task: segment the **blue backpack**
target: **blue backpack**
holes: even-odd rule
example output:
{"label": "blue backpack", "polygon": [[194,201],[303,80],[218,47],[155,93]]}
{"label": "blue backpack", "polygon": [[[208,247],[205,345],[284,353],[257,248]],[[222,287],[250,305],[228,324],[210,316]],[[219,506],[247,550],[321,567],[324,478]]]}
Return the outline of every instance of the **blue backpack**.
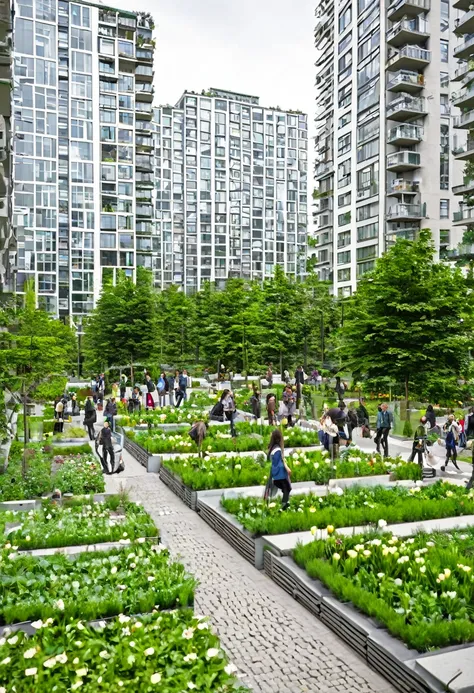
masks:
{"label": "blue backpack", "polygon": [[455,438],[453,432],[449,430],[446,436],[446,441],[445,439],[446,447],[449,448],[454,448],[455,446]]}
{"label": "blue backpack", "polygon": [[161,391],[165,390],[165,382],[161,375],[157,383],[157,388],[160,392]]}

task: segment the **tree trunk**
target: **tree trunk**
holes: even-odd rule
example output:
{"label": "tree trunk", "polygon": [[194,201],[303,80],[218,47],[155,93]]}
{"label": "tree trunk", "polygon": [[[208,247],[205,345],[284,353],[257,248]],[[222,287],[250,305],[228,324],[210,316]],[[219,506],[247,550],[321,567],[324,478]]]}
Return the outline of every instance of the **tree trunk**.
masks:
{"label": "tree trunk", "polygon": [[304,343],[304,368],[305,372],[307,371],[308,353],[307,333],[305,328]]}
{"label": "tree trunk", "polygon": [[408,390],[409,382],[409,375],[407,374],[405,378],[405,390],[406,410],[406,419],[408,422],[409,418],[409,394]]}
{"label": "tree trunk", "polygon": [[283,375],[283,360],[282,351],[280,348],[280,374]]}
{"label": "tree trunk", "polygon": [[134,384],[134,373],[133,360],[133,356],[131,356],[131,363],[130,361],[131,367],[131,384],[133,390]]}
{"label": "tree trunk", "polygon": [[26,477],[27,467],[26,457],[27,453],[28,434],[27,413],[27,396],[25,384],[23,381],[23,414],[24,436],[24,447],[22,465],[22,475],[24,479]]}

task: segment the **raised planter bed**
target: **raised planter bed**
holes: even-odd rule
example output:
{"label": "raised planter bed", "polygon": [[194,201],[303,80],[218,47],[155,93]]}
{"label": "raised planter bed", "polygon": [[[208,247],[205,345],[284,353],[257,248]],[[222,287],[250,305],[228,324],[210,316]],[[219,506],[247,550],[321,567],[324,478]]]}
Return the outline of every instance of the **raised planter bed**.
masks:
{"label": "raised planter bed", "polygon": [[[264,556],[264,571],[271,579],[324,623],[363,657],[370,666],[385,677],[402,693],[440,693],[446,690],[446,679],[443,680],[441,661],[451,662],[451,670],[453,666],[452,658],[459,663],[458,670],[462,672],[461,665],[465,663],[470,672],[462,673],[462,683],[457,688],[455,679],[449,689],[454,693],[472,693],[474,689],[474,677],[467,679],[473,674],[474,646],[468,644],[436,651],[421,655],[416,650],[411,650],[391,635],[378,623],[357,611],[352,605],[339,602],[318,580],[313,580],[288,557],[278,557],[266,550]],[[431,658],[436,658],[437,667],[430,667]]]}
{"label": "raised planter bed", "polygon": [[[17,554],[28,554],[34,556],[49,556],[57,554],[63,554],[71,556],[86,552],[92,552],[109,551],[117,549],[122,549],[131,544],[125,544],[118,542],[105,542],[94,544],[89,544],[68,546],[52,548],[45,548],[29,550],[19,550]],[[159,541],[159,537],[144,537],[148,543],[157,544]]]}
{"label": "raised planter bed", "polygon": [[125,450],[129,452],[148,472],[159,472],[161,456],[159,455],[151,454],[144,448],[137,443],[129,439],[126,434],[123,437]]}
{"label": "raised planter bed", "polygon": [[193,510],[197,510],[197,492],[193,490],[182,482],[181,478],[162,465],[160,465],[159,472],[160,479],[190,508]]}

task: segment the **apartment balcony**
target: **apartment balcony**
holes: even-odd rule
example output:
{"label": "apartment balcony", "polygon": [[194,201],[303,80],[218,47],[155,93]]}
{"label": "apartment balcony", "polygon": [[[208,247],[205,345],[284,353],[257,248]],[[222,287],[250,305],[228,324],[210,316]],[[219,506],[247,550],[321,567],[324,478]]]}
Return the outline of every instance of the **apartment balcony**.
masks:
{"label": "apartment balcony", "polygon": [[454,9],[458,9],[466,11],[468,11],[471,4],[472,4],[472,0],[454,0],[453,5],[452,5]]}
{"label": "apartment balcony", "polygon": [[395,0],[388,6],[387,15],[388,19],[393,22],[401,19],[405,17],[414,17],[430,10],[430,0]]}
{"label": "apartment balcony", "polygon": [[474,10],[470,10],[456,20],[455,24],[454,33],[460,35],[470,34],[474,32]]}
{"label": "apartment balcony", "polygon": [[154,58],[154,53],[152,48],[148,49],[142,48],[137,48],[136,55],[138,61],[148,63],[152,63]]}
{"label": "apartment balcony", "polygon": [[406,204],[402,203],[389,207],[386,217],[387,221],[415,221],[420,220],[426,216],[426,212],[425,205],[421,204]]}
{"label": "apartment balcony", "polygon": [[140,155],[136,155],[135,162],[135,166],[137,170],[145,171],[146,172],[150,171],[150,172],[154,170],[154,164],[152,156]]}
{"label": "apartment balcony", "polygon": [[396,47],[412,44],[418,45],[429,39],[428,24],[424,19],[419,16],[411,19],[403,19],[392,26],[387,33],[386,40],[389,45]]}
{"label": "apartment balcony", "polygon": [[454,186],[452,189],[452,193],[455,195],[468,195],[474,193],[474,179],[465,178],[463,184],[458,186]]}
{"label": "apartment balcony", "polygon": [[408,224],[404,226],[399,226],[391,227],[387,228],[386,233],[386,238],[388,247],[394,244],[398,239],[404,239],[414,241],[418,236],[420,230],[420,226],[415,224]]}
{"label": "apartment balcony", "polygon": [[391,197],[403,197],[406,195],[415,195],[419,193],[419,181],[411,181],[403,179],[394,179],[389,185],[387,189],[387,195]]}
{"label": "apartment balcony", "polygon": [[456,248],[452,249],[448,249],[445,253],[446,259],[451,260],[463,259],[470,260],[474,259],[474,244],[459,244]]}
{"label": "apartment balcony", "polygon": [[463,207],[458,211],[453,213],[453,225],[460,226],[474,226],[474,207]]}
{"label": "apartment balcony", "polygon": [[332,227],[333,225],[333,213],[331,212],[327,212],[320,215],[318,222],[318,231],[328,227]]}
{"label": "apartment balcony", "polygon": [[152,104],[143,102],[136,102],[135,106],[136,116],[142,118],[151,119],[153,114]]}
{"label": "apartment balcony", "polygon": [[470,129],[474,128],[474,110],[468,112],[454,118],[453,123],[453,127],[461,129]]}
{"label": "apartment balcony", "polygon": [[412,94],[417,93],[425,87],[425,80],[423,74],[415,72],[405,71],[401,70],[395,74],[389,73],[389,79],[387,83],[387,90],[393,92],[402,92]]}
{"label": "apartment balcony", "polygon": [[105,10],[100,10],[99,13],[99,21],[100,23],[104,23],[112,25],[116,25],[117,21],[117,17],[116,12],[109,11]]}
{"label": "apartment balcony", "polygon": [[137,188],[143,189],[154,188],[154,175],[150,173],[139,172],[136,175],[135,183]]}
{"label": "apartment balcony", "polygon": [[470,57],[470,56],[474,54],[474,36],[466,40],[459,45],[454,50],[453,54],[455,58],[460,59],[466,59]]}
{"label": "apartment balcony", "polygon": [[146,121],[136,120],[135,125],[135,130],[141,133],[151,133],[152,127],[150,122]]}
{"label": "apartment balcony", "polygon": [[137,101],[142,101],[152,103],[154,96],[154,88],[152,84],[148,83],[136,83],[136,90],[135,92]]}
{"label": "apartment balcony", "polygon": [[462,81],[467,74],[473,69],[472,64],[470,67],[469,62],[461,62],[456,69],[452,78],[451,81]]}
{"label": "apartment balcony", "polygon": [[456,160],[474,160],[474,137],[470,138],[468,137],[465,145],[459,147],[455,147],[452,151],[453,154]]}
{"label": "apartment balcony", "polygon": [[153,81],[153,68],[149,66],[139,64],[136,68],[135,73],[136,77],[139,77],[141,81]]}
{"label": "apartment balcony", "polygon": [[404,121],[426,115],[427,111],[425,105],[425,101],[423,97],[415,97],[405,94],[401,94],[398,98],[386,105],[386,116],[388,120]]}
{"label": "apartment balcony", "polygon": [[474,84],[472,84],[466,88],[452,94],[452,101],[453,105],[461,109],[474,107]]}
{"label": "apartment balcony", "polygon": [[331,197],[326,197],[318,200],[319,206],[319,208],[314,211],[315,216],[316,215],[321,214],[325,212],[332,212],[333,210],[333,198]]}
{"label": "apartment balcony", "polygon": [[427,50],[414,46],[406,45],[398,51],[391,54],[387,62],[387,69],[391,71],[398,70],[422,70],[431,62],[431,52]]}
{"label": "apartment balcony", "polygon": [[315,168],[314,172],[314,176],[316,179],[321,178],[327,175],[334,170],[334,164],[333,160],[328,162],[322,162],[318,164]]}
{"label": "apartment balcony", "polygon": [[421,141],[422,141],[424,132],[423,127],[410,124],[399,125],[388,130],[387,135],[387,143],[396,146],[410,146]]}
{"label": "apartment balcony", "polygon": [[125,16],[119,15],[118,20],[118,24],[122,27],[126,27],[127,29],[131,29],[135,30],[137,22],[136,23],[136,18],[131,16],[127,17]]}
{"label": "apartment balcony", "polygon": [[144,204],[137,204],[136,207],[136,216],[139,217],[144,217],[149,218],[153,217],[153,207],[150,203],[150,205]]}
{"label": "apartment balcony", "polygon": [[395,172],[414,170],[421,166],[421,160],[420,153],[411,151],[402,151],[392,154],[387,155],[387,162],[386,166],[387,170]]}

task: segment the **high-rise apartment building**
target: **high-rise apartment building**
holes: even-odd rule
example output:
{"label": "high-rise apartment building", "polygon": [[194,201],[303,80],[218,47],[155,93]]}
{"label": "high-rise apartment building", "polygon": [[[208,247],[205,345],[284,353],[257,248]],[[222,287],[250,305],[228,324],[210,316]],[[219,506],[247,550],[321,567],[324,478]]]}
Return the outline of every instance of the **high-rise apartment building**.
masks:
{"label": "high-rise apartment building", "polygon": [[[359,277],[374,267],[375,260],[400,237],[414,238],[420,228],[430,228],[438,251],[443,255],[448,246],[456,245],[461,232],[450,220],[455,201],[451,187],[461,182],[462,164],[451,156],[453,144],[450,92],[455,66],[451,57],[454,23],[448,0],[320,0],[316,8],[317,88],[315,184],[317,199],[315,217],[317,225],[314,254],[315,267],[321,278],[333,280],[336,295],[347,296],[354,290]],[[469,5],[469,0],[458,0],[454,6]]]}
{"label": "high-rise apartment building", "polygon": [[102,281],[113,277],[120,268],[132,277],[138,265],[149,266],[153,221],[154,150],[152,129],[153,71],[153,22],[149,15],[118,10],[103,5],[65,0],[17,0],[15,4],[14,34],[13,149],[13,210],[18,242],[16,289],[21,292],[25,281],[34,280],[39,302],[51,312],[80,322],[80,316],[90,311],[99,295]]}
{"label": "high-rise apartment building", "polygon": [[10,285],[12,278],[13,263],[15,240],[11,218],[11,101],[10,97],[12,85],[12,52],[11,48],[12,22],[12,13],[10,0],[0,0],[0,287],[5,288]]}
{"label": "high-rise apartment building", "polygon": [[173,283],[181,285],[189,292],[196,291],[206,281],[224,282],[228,277],[261,278],[270,276],[276,263],[291,275],[301,276],[305,273],[307,232],[307,116],[302,113],[260,106],[258,98],[221,90],[212,89],[201,94],[185,92],[175,107],[165,106],[155,109],[156,165],[156,235],[149,248],[158,255],[155,276],[156,285],[165,287]]}
{"label": "high-rise apartment building", "polygon": [[454,59],[458,61],[453,79],[458,89],[452,96],[453,100],[453,106],[459,110],[454,119],[454,125],[456,132],[454,154],[456,159],[465,166],[463,184],[453,187],[453,193],[461,198],[459,209],[453,213],[453,224],[463,230],[463,236],[459,245],[451,251],[450,256],[457,261],[474,261],[474,164],[474,20],[474,3],[470,0],[454,0],[452,7],[455,15],[455,26],[454,30],[459,40],[454,46],[453,55]]}

